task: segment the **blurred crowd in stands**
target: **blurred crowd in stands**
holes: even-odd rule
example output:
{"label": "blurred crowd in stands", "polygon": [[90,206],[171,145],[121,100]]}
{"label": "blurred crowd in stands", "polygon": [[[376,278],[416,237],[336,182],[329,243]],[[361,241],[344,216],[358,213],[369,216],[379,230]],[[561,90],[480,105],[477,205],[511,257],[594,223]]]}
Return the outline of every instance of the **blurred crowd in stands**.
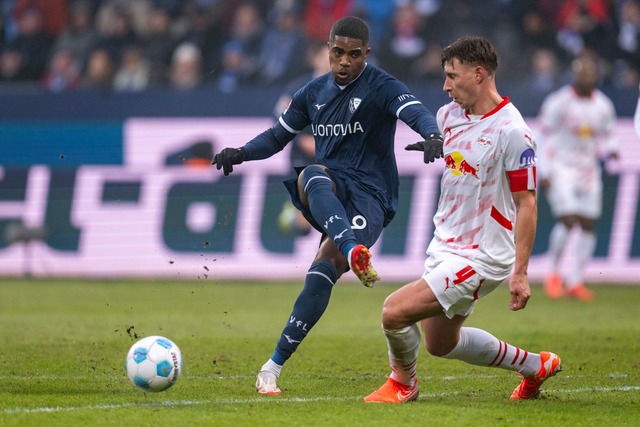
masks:
{"label": "blurred crowd in stands", "polygon": [[332,24],[337,18],[347,15],[358,15],[370,23],[372,51],[369,60],[405,81],[441,84],[440,48],[463,34],[478,34],[490,37],[499,51],[500,79],[523,84],[547,93],[566,81],[567,66],[573,57],[590,50],[600,58],[605,84],[637,90],[640,71],[640,0],[236,0],[2,0],[0,38],[0,81],[4,83],[39,85],[52,92],[86,89],[135,92],[157,87],[169,87],[184,90],[208,86],[228,93],[243,85],[283,84],[308,71],[307,51],[316,44],[326,42]]}

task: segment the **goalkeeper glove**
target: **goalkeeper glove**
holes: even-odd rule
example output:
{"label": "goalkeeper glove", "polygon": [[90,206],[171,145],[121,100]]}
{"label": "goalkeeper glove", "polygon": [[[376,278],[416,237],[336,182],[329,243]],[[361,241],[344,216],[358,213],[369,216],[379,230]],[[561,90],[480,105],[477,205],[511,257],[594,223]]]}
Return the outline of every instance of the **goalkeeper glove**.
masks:
{"label": "goalkeeper glove", "polygon": [[241,148],[225,148],[214,156],[212,164],[215,164],[217,169],[219,170],[222,168],[225,176],[229,175],[233,170],[233,165],[237,165],[242,163],[245,161],[246,155],[245,151]]}
{"label": "goalkeeper glove", "polygon": [[424,155],[424,163],[430,163],[435,161],[435,159],[443,157],[443,145],[444,141],[441,135],[437,133],[433,133],[428,135],[424,141],[420,141],[406,146],[404,150],[411,151],[423,151]]}

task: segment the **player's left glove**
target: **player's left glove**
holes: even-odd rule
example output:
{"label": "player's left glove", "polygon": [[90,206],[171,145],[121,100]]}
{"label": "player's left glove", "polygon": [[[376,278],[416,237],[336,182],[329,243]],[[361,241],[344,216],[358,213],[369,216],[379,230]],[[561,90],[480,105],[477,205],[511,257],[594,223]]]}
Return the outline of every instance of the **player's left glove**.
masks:
{"label": "player's left glove", "polygon": [[225,148],[214,156],[212,164],[215,164],[217,169],[219,170],[222,168],[225,176],[229,175],[233,170],[233,165],[237,165],[243,163],[246,157],[245,151],[241,148]]}
{"label": "player's left glove", "polygon": [[435,161],[435,159],[443,157],[443,146],[444,142],[442,136],[438,133],[433,133],[428,135],[424,141],[420,141],[406,146],[404,150],[411,151],[423,151],[424,155],[424,163],[430,163]]}

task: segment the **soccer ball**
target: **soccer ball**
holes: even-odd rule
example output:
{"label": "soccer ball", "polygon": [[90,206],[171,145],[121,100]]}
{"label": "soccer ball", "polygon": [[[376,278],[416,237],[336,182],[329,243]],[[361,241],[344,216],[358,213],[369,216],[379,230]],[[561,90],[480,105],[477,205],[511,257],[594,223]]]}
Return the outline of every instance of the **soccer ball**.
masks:
{"label": "soccer ball", "polygon": [[165,390],[172,386],[176,382],[180,376],[182,371],[182,355],[180,350],[175,343],[165,337],[157,336],[150,336],[141,339],[131,346],[126,358],[126,368],[128,376],[133,384],[137,387],[145,391],[157,392]]}

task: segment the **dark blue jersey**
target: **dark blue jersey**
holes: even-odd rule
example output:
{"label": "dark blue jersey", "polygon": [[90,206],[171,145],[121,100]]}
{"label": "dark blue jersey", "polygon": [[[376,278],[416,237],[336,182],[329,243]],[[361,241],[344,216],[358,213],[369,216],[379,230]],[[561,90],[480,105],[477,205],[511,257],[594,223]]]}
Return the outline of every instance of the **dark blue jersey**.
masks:
{"label": "dark blue jersey", "polygon": [[264,159],[281,150],[296,134],[310,124],[316,144],[316,162],[329,168],[333,174],[342,179],[354,182],[378,201],[391,217],[396,212],[399,182],[394,147],[394,139],[398,117],[424,138],[429,134],[439,132],[434,116],[411,94],[405,84],[377,67],[367,64],[360,76],[345,87],[338,86],[330,73],[316,78],[296,92],[289,107],[274,126],[245,145],[248,160]]}

